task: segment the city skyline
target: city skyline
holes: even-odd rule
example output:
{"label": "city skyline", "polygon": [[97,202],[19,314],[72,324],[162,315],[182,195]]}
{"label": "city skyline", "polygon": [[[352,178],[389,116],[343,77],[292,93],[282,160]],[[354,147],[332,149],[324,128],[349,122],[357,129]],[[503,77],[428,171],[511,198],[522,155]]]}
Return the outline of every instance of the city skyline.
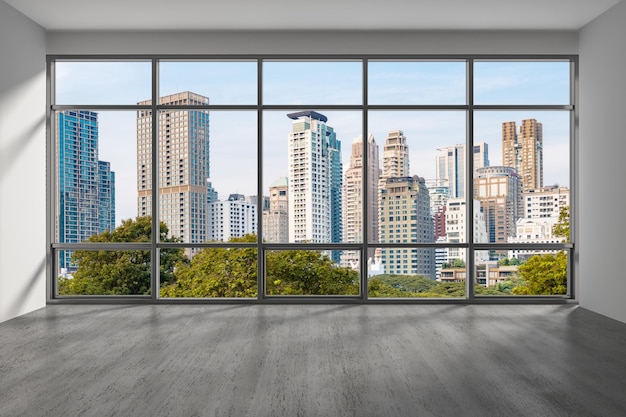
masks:
{"label": "city skyline", "polygon": [[[221,199],[233,193],[257,195],[257,128],[256,111],[228,111],[210,110],[211,154],[215,156],[211,169],[211,180]],[[466,111],[408,111],[371,111],[369,115],[369,128],[366,136],[373,135],[378,144],[382,142],[390,130],[403,130],[410,145],[412,166],[410,174],[429,179],[435,179],[435,148],[465,143]],[[544,185],[558,184],[569,188],[569,158],[561,157],[569,152],[569,112],[525,111],[475,111],[474,141],[488,143],[491,165],[501,165],[501,123],[505,121],[520,121],[527,118],[534,118],[543,122],[544,152]],[[96,111],[99,115],[101,158],[110,161],[118,179],[117,221],[134,217],[137,211],[135,182],[136,178],[135,111]],[[93,98],[115,95],[116,99],[133,104],[149,97],[148,83],[136,81],[144,78],[149,64],[131,63],[133,78],[119,73],[116,80],[128,80],[128,88],[119,89],[107,94],[102,82],[97,83],[90,89],[80,88],[80,79],[74,74],[85,70],[79,63],[57,63],[57,102],[78,104],[83,103],[96,104],[110,102]],[[287,175],[287,158],[285,132],[289,130],[289,121],[284,115],[290,111],[268,110],[263,113],[263,194],[268,195],[269,185],[279,178]],[[303,110],[315,110],[327,115],[339,139],[346,144],[363,135],[361,111],[326,111],[303,104]],[[475,82],[476,86],[485,85],[494,98],[497,91],[517,85],[522,89],[528,82],[515,71],[515,65],[496,65],[489,72],[499,72],[499,76],[487,81],[493,74],[485,74],[485,81],[478,77]],[[235,77],[243,71],[235,71],[233,77],[224,83],[224,73],[233,72],[234,66],[223,64],[216,77],[224,86],[216,92],[214,101],[211,92],[205,92],[212,104],[239,103],[240,91],[247,89]],[[179,80],[173,81],[181,63],[171,63],[171,67],[163,70],[161,92],[175,92],[176,87],[195,89]],[[438,87],[424,92],[424,97],[434,97],[441,93],[437,83],[450,79],[443,70],[442,74],[431,73],[421,76]],[[556,63],[557,71],[542,77],[547,83],[563,77],[562,63]],[[538,103],[553,102],[544,92],[551,89],[533,88]],[[344,172],[349,165],[349,146],[344,146],[342,157]],[[88,66],[93,73],[87,81],[100,80],[103,72]],[[383,86],[392,101],[401,94],[390,92],[393,86]],[[220,95],[232,92],[228,97],[231,101],[220,100]],[[237,163],[238,170],[231,169],[233,160]],[[297,104],[291,99],[284,104]],[[213,88],[207,80],[207,87],[200,88]],[[111,65],[105,71],[111,74]],[[458,80],[451,85],[459,87]],[[142,71],[137,70],[137,65],[142,66]],[[248,88],[256,88],[256,82]],[[136,84],[145,86],[137,89]],[[256,67],[248,63],[254,71]],[[388,67],[395,63],[385,63]]]}

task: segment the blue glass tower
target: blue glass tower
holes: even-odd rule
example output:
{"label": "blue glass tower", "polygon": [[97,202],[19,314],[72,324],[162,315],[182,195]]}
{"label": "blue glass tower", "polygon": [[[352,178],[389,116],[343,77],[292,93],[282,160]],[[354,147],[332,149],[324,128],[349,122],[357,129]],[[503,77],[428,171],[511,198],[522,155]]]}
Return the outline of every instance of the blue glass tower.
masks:
{"label": "blue glass tower", "polygon": [[[58,113],[57,122],[57,214],[56,241],[63,243],[79,243],[93,235],[115,228],[115,177],[108,162],[98,161],[98,114],[90,111],[64,111]],[[60,251],[58,267],[70,271],[77,267],[71,263],[72,251]]]}

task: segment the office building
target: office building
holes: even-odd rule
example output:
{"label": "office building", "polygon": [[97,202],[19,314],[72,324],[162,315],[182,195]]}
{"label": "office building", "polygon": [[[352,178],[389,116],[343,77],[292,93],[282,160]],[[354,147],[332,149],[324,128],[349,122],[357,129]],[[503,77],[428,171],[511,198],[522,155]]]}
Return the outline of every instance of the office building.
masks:
{"label": "office building", "polygon": [[263,210],[263,238],[265,242],[272,243],[285,243],[289,241],[289,206],[288,183],[287,177],[282,177],[275,181],[269,188],[269,206],[267,210]]}
{"label": "office building", "polygon": [[449,188],[447,185],[447,180],[427,180],[426,182],[430,197],[430,209],[434,224],[435,240],[437,240],[441,237],[445,237],[446,231],[445,225],[446,217],[445,218],[447,202],[450,197],[449,192]]}
{"label": "office building", "polygon": [[[98,114],[91,111],[67,111],[57,112],[56,122],[57,126],[55,146],[58,157],[56,163],[56,188],[57,192],[56,201],[57,218],[55,231],[57,242],[68,243],[81,243],[91,236],[115,228],[115,174],[111,171],[109,162],[99,161],[99,145]],[[71,263],[72,250],[59,251],[58,269],[71,272],[77,266]]]}
{"label": "office building", "polygon": [[342,180],[341,143],[332,127],[327,124],[327,117],[315,111],[304,111],[286,115],[292,120],[292,129],[288,136],[289,150],[288,202],[289,222],[289,243],[333,243],[342,241]]}
{"label": "office building", "polygon": [[[168,226],[169,236],[177,238],[186,243],[202,243],[208,240],[207,203],[212,197],[212,189],[208,180],[210,171],[209,156],[209,110],[194,110],[174,109],[159,112],[158,154],[159,158],[159,219]],[[151,111],[142,109],[137,116],[137,170],[138,216],[151,215],[152,194],[151,181],[152,163],[151,154],[152,134]],[[209,98],[187,91],[162,97],[158,100],[160,105],[182,105],[205,106],[209,104]],[[151,105],[151,100],[137,103],[141,105]]]}
{"label": "office building", "polygon": [[502,156],[503,166],[512,167],[517,171],[520,179],[522,192],[532,189],[543,187],[543,147],[542,124],[535,119],[524,119],[517,130],[516,121],[502,122]]}
{"label": "office building", "polygon": [[[447,243],[466,243],[472,238],[469,233],[470,227],[473,227],[473,237],[474,243],[488,243],[488,238],[485,220],[481,207],[481,201],[473,199],[473,220],[472,225],[468,227],[466,219],[467,217],[466,203],[465,199],[451,199],[447,202],[445,222]],[[446,250],[446,262],[451,262],[457,258],[467,263],[466,249],[462,248],[448,247]],[[475,251],[475,257],[477,261],[483,261],[488,260],[488,253],[485,251]]]}
{"label": "office building", "polygon": [[[376,242],[378,238],[378,180],[380,176],[378,146],[373,135],[369,134],[366,146],[368,154],[368,167],[365,180],[363,176],[363,141],[361,135],[353,141],[350,159],[350,165],[345,174],[343,193],[343,234],[345,243],[360,243],[364,241],[362,233],[366,232],[369,242]],[[341,264],[348,266],[348,260],[353,262],[358,258],[358,254],[348,251],[343,251]],[[367,211],[368,223],[364,226],[363,200],[364,196],[364,186],[367,186]],[[372,248],[368,254],[368,259],[375,255]]]}
{"label": "office building", "polygon": [[[438,149],[439,153],[436,157],[436,179],[439,184],[448,186],[450,198],[464,198],[467,185],[467,172],[466,165],[465,144],[456,144],[458,145],[449,146]],[[488,148],[488,144],[480,141],[473,146],[473,170],[474,174],[478,168],[489,166]]]}
{"label": "office building", "polygon": [[[385,179],[384,185],[381,189],[380,203],[379,207],[380,213],[379,236],[381,243],[435,243],[432,217],[430,213],[430,196],[424,179],[418,176],[412,177],[393,177]],[[410,248],[394,249],[382,248],[382,261],[388,274],[417,275],[435,279],[435,248]]]}
{"label": "office building", "polygon": [[238,237],[242,237],[248,234],[257,234],[257,202],[252,198],[247,198],[241,194],[230,194],[227,200],[214,202],[208,205],[208,241],[215,241],[226,242],[233,238]]}
{"label": "office building", "polygon": [[507,166],[491,166],[477,169],[477,176],[474,180],[474,188],[481,205],[486,224],[488,243],[506,243],[510,237],[515,236],[515,223],[521,216],[522,209],[519,177],[515,169]]}

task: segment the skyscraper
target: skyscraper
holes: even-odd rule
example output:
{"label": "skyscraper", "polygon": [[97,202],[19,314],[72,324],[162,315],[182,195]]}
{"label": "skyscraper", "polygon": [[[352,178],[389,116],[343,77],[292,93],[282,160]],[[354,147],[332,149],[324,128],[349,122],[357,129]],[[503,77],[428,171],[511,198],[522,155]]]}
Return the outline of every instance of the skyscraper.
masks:
{"label": "skyscraper", "polygon": [[[56,240],[62,243],[79,243],[96,234],[115,228],[115,175],[110,169],[110,163],[98,160],[98,142],[99,138],[98,121],[98,114],[90,111],[62,111],[57,114],[56,146],[57,160],[57,198],[56,202],[58,218],[56,229]],[[59,251],[59,268],[70,270],[74,270],[76,266],[71,264],[72,251]]]}
{"label": "skyscraper", "polygon": [[[293,120],[292,129],[288,136],[289,140],[289,175],[288,179],[289,243],[333,243],[342,241],[342,180],[341,143],[337,138],[333,128],[327,125],[327,117],[314,111],[304,111],[286,115]],[[334,256],[335,260],[339,261],[338,256]]]}
{"label": "skyscraper", "polygon": [[522,209],[522,204],[519,180],[519,176],[514,168],[505,166],[491,166],[478,169],[475,180],[475,191],[482,207],[485,220],[488,239],[488,243],[506,243],[509,237],[515,236],[515,226],[517,219],[521,217]]}
{"label": "skyscraper", "polygon": [[[397,130],[388,132],[383,153],[383,168],[379,184],[379,243],[434,243],[434,227],[430,204],[430,194],[424,179],[418,176],[409,176],[409,150],[406,137],[402,131]],[[382,261],[388,274],[416,274],[435,279],[435,253],[434,248],[396,249],[383,248],[382,253]]]}
{"label": "skyscraper", "polygon": [[[366,204],[368,220],[365,230],[369,242],[376,242],[378,237],[378,179],[380,175],[378,147],[373,136],[369,134],[366,146],[368,156],[368,166],[365,180],[363,176],[363,140],[360,135],[353,141],[349,167],[346,171],[343,192],[343,224],[344,242],[349,243],[359,243],[364,241],[363,234],[364,219],[363,206],[364,187],[368,187],[368,199]],[[353,264],[359,256],[347,250],[342,257],[342,265],[348,265],[348,257]],[[368,255],[368,259],[374,255],[373,248]]]}
{"label": "skyscraper", "polygon": [[[160,105],[172,105],[171,109],[159,111],[158,153],[159,157],[159,210],[160,218],[168,227],[170,236],[178,238],[187,243],[201,243],[207,240],[208,227],[207,204],[210,184],[207,180],[209,176],[209,110],[188,110],[176,109],[174,105],[185,105],[204,106],[209,104],[209,98],[186,91],[159,98]],[[151,157],[152,135],[151,110],[140,110],[137,116],[137,166],[138,216],[146,216],[151,214],[151,201],[152,197],[151,180],[152,161]],[[150,105],[151,99],[137,104]]]}
{"label": "skyscraper", "polygon": [[115,172],[111,171],[109,162],[102,161],[98,161],[98,179],[99,189],[98,193],[99,203],[99,228],[101,232],[105,230],[113,230],[115,227]]}
{"label": "skyscraper", "polygon": [[288,208],[289,204],[288,185],[288,179],[283,177],[274,182],[269,188],[269,208],[263,211],[263,225],[264,241],[270,243],[285,243],[289,241],[289,213]]}
{"label": "skyscraper", "polygon": [[[434,230],[432,218],[430,211],[430,196],[424,179],[418,176],[411,177],[393,177],[385,179],[384,185],[381,189],[380,202],[380,243],[434,243]],[[435,248],[410,248],[394,249],[384,248],[381,253],[387,274],[419,275],[435,279]]]}
{"label": "skyscraper", "polygon": [[528,190],[543,187],[543,152],[542,123],[536,121],[536,119],[525,119],[517,132],[515,121],[505,122],[502,123],[502,157],[503,165],[515,168],[520,178],[523,193]]}
{"label": "skyscraper", "polygon": [[[467,179],[466,165],[465,144],[460,144],[437,149],[441,153],[436,156],[436,178],[439,183],[449,186],[449,194],[450,198],[464,198],[465,194]],[[488,144],[481,142],[473,145],[473,169],[475,174],[477,169],[489,165],[488,150]]]}

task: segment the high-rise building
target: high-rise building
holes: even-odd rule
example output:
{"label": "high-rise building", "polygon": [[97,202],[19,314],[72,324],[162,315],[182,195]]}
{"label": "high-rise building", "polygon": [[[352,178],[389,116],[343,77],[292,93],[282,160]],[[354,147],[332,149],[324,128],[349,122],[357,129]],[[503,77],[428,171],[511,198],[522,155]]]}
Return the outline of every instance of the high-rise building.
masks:
{"label": "high-rise building", "polygon": [[[359,243],[364,241],[363,234],[364,219],[363,210],[363,202],[364,186],[368,187],[368,199],[366,204],[368,220],[365,230],[369,242],[376,242],[378,238],[378,179],[380,175],[378,147],[372,134],[367,139],[368,167],[366,174],[367,178],[363,179],[363,141],[361,135],[353,141],[349,167],[346,171],[343,192],[343,201],[344,243]],[[348,257],[353,262],[358,258],[358,254],[351,251],[344,251],[341,264],[348,266]],[[374,249],[368,255],[368,259],[374,255]]]}
{"label": "high-rise building", "polygon": [[[115,175],[110,168],[110,163],[98,160],[98,142],[99,138],[98,121],[98,114],[90,111],[75,111],[62,111],[57,114],[56,152],[58,156],[56,169],[57,173],[56,180],[57,197],[56,202],[58,218],[56,228],[56,240],[62,243],[79,243],[96,234],[115,228]],[[70,271],[77,267],[70,262],[73,251],[59,251],[59,268]]]}
{"label": "high-rise building", "polygon": [[[159,164],[158,168],[159,180],[159,217],[168,227],[170,236],[180,239],[186,243],[200,243],[208,241],[207,206],[212,190],[208,181],[209,175],[209,110],[175,109],[175,105],[205,106],[209,104],[209,98],[187,91],[162,97],[158,100],[160,105],[172,105],[171,109],[161,110],[158,117],[159,123],[158,146]],[[152,158],[152,122],[150,110],[140,110],[137,115],[137,166],[138,216],[146,216],[151,214],[152,191],[151,186]],[[150,105],[151,99],[137,104]]]}
{"label": "high-rise building", "polygon": [[269,187],[269,205],[268,209],[263,211],[263,237],[265,242],[272,243],[285,243],[289,241],[289,207],[288,180],[286,177],[281,177]]}
{"label": "high-rise building", "polygon": [[430,209],[434,224],[435,241],[442,237],[445,237],[446,233],[445,224],[447,204],[449,198],[449,188],[447,185],[447,180],[428,180],[427,185],[430,196]]}
{"label": "high-rise building", "polygon": [[[310,242],[315,243],[333,243],[342,241],[342,177],[341,142],[337,138],[333,128],[327,125],[327,117],[315,111],[304,111],[286,115],[293,120],[292,129],[288,136],[289,140],[289,171],[288,182],[289,242],[296,243]],[[338,252],[333,251],[334,259],[338,263]]]}
{"label": "high-rise building", "polygon": [[257,233],[257,199],[252,197],[248,198],[240,194],[230,194],[227,200],[213,202],[208,205],[208,240],[226,242],[234,237],[243,237],[244,235]]}
{"label": "high-rise building", "polygon": [[[466,199],[451,199],[447,201],[446,216],[446,243],[468,243],[470,238],[469,233],[469,228],[466,219]],[[473,237],[474,243],[487,243],[488,239],[485,220],[481,207],[480,200],[473,200],[473,221],[471,227],[473,227]],[[460,259],[467,264],[466,253],[466,248],[460,248],[450,247],[446,248],[447,262],[451,262],[455,259]],[[475,256],[477,261],[484,261],[488,260],[488,253],[485,251],[475,251]]]}
{"label": "high-rise building", "polygon": [[[383,150],[383,167],[379,183],[378,205],[379,231],[379,243],[434,243],[434,228],[431,213],[430,195],[424,179],[418,176],[409,177],[409,150],[406,137],[400,129],[388,133]],[[387,274],[416,274],[435,279],[435,252],[433,248],[393,249],[383,248],[382,253],[382,260]]]}
{"label": "high-rise building", "polygon": [[[439,184],[448,185],[450,198],[465,198],[465,193],[467,181],[465,144],[459,144],[438,149],[440,154],[436,156],[436,178]],[[475,174],[477,169],[482,167],[489,166],[488,149],[488,144],[481,142],[473,145],[473,169]]]}
{"label": "high-rise building", "polygon": [[400,130],[396,130],[388,132],[383,151],[382,159],[383,161],[383,166],[381,175],[381,179],[384,179],[396,177],[405,177],[409,176],[409,164],[408,145],[404,133]]}
{"label": "high-rise building", "polygon": [[[424,179],[418,176],[411,177],[395,177],[387,178],[381,190],[379,210],[380,210],[380,243],[434,243],[434,231],[432,219],[430,212],[430,196]],[[403,248],[397,249],[383,248],[382,253],[382,260],[387,274],[419,275],[435,279],[435,248]]]}
{"label": "high-rise building", "polygon": [[514,168],[506,166],[490,166],[477,169],[477,176],[474,180],[476,197],[480,201],[485,220],[489,243],[506,243],[510,237],[515,236],[515,225],[522,212],[520,185],[518,174]]}
{"label": "high-rise building", "polygon": [[99,230],[102,231],[115,229],[115,172],[111,171],[110,162],[98,161],[98,181],[99,187],[98,191],[99,205]]}
{"label": "high-rise building", "polygon": [[524,119],[519,127],[519,132],[514,121],[502,122],[502,158],[503,166],[512,167],[516,169],[520,179],[522,191],[525,192],[531,189],[539,188],[543,187],[543,151],[542,124],[535,119]]}

